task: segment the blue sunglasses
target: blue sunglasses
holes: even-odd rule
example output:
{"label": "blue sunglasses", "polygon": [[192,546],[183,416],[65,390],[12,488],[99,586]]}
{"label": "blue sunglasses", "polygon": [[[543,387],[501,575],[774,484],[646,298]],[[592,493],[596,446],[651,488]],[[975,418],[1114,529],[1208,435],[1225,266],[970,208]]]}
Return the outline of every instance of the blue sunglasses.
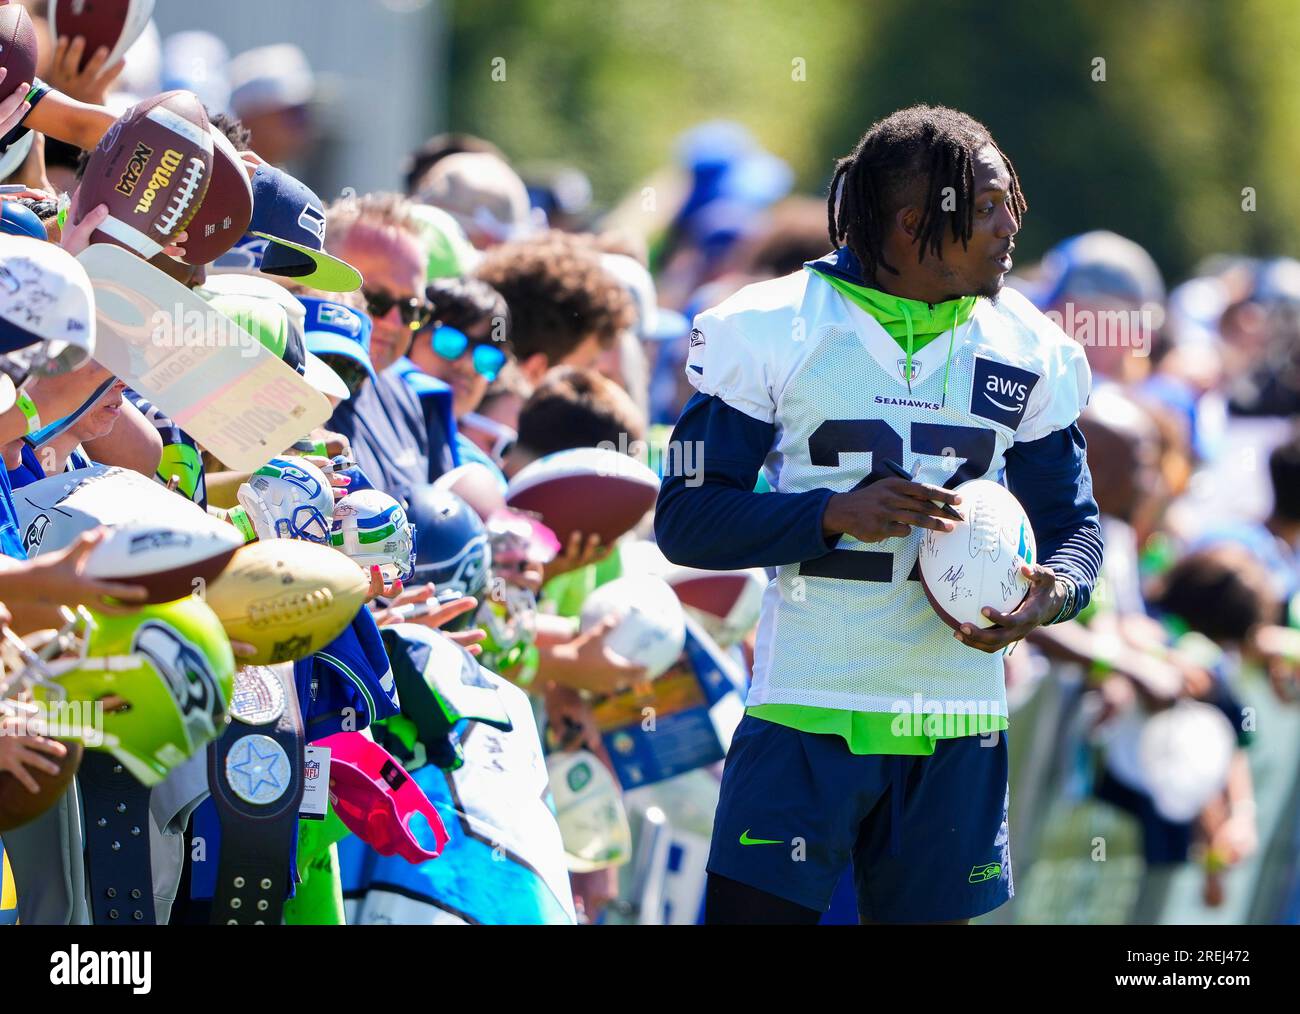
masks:
{"label": "blue sunglasses", "polygon": [[464,333],[457,328],[442,324],[434,329],[432,337],[432,348],[441,357],[450,361],[458,360],[472,344],[473,365],[477,373],[490,381],[494,380],[508,359],[504,350],[490,343],[475,343]]}

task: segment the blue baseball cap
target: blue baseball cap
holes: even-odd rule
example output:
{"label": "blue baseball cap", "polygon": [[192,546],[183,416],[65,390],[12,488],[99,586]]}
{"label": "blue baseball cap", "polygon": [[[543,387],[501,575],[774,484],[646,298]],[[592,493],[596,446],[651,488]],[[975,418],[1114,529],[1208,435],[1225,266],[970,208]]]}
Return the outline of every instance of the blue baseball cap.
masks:
{"label": "blue baseball cap", "polygon": [[375,375],[370,358],[372,322],[366,314],[345,305],[317,298],[303,296],[298,298],[305,308],[304,335],[307,350],[314,355],[338,355],[349,359],[363,367],[374,382]]}
{"label": "blue baseball cap", "polygon": [[40,218],[30,209],[14,200],[0,201],[0,233],[17,236],[24,236],[43,241],[48,241],[48,233]]}
{"label": "blue baseball cap", "polygon": [[[326,221],[324,206],[316,194],[300,181],[273,166],[264,164],[257,167],[252,180],[254,207],[251,223],[245,238],[254,237],[267,241],[260,258],[259,269],[264,272],[292,278],[301,284],[326,291],[347,293],[361,288],[362,277],[356,269],[343,261],[324,252]],[[236,249],[246,246],[242,238]]]}

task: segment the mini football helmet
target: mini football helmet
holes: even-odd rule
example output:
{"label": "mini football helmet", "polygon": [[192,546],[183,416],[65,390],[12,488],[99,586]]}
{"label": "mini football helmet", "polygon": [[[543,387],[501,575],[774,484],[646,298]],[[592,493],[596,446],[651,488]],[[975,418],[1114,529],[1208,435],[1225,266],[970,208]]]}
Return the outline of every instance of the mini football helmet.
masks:
{"label": "mini football helmet", "polygon": [[334,505],[330,544],[351,558],[368,574],[372,566],[379,565],[384,583],[389,584],[400,578],[405,581],[411,577],[415,566],[414,529],[401,505],[390,496],[377,490],[362,490],[344,497]]}
{"label": "mini football helmet", "polygon": [[240,520],[246,520],[258,539],[290,538],[329,545],[334,498],[330,481],[318,467],[302,458],[273,457],[238,488],[237,497],[244,514],[243,519],[231,518],[241,527]]}
{"label": "mini football helmet", "polygon": [[107,751],[146,787],[161,783],[170,771],[216,739],[224,728],[236,667],[230,643],[216,614],[201,600],[190,597],[163,604],[147,605],[126,615],[103,615],[80,607],[58,634],[38,652],[10,633],[6,635],[8,649],[22,662],[10,682],[45,707],[52,734],[80,740],[89,748]]}

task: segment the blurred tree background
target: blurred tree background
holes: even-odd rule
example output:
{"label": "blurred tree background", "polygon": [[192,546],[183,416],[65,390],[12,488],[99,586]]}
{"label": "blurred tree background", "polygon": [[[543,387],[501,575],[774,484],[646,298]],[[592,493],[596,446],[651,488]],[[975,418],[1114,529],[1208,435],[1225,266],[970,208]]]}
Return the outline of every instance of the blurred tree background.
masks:
{"label": "blurred tree background", "polygon": [[[853,3],[849,0],[603,0],[478,0],[453,4],[451,15],[450,127],[488,136],[521,165],[540,161],[578,165],[590,175],[598,202],[607,207],[673,158],[675,138],[704,119],[735,118],[794,168],[800,190],[822,195],[834,158],[848,151],[870,122],[901,106],[920,101],[953,104],[985,122],[1019,171],[1031,208],[1019,244],[1029,259],[1068,235],[1092,228],[1111,228],[1145,245],[1174,279],[1212,252],[1293,253],[1289,240],[1300,226],[1300,190],[1293,181],[1300,156],[1300,6],[1295,0],[1138,0],[1066,0],[1048,5],[1030,0]],[[1252,188],[1255,211],[1243,211],[1243,188]]]}

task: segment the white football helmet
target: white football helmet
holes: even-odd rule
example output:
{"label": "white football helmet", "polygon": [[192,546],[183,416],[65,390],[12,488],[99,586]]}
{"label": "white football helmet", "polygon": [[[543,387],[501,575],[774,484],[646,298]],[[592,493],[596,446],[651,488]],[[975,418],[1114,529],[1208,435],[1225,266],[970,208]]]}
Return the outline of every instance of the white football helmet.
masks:
{"label": "white football helmet", "polygon": [[385,583],[390,584],[397,579],[408,580],[414,572],[414,529],[405,510],[394,498],[373,488],[349,494],[334,505],[330,544],[347,555],[368,573],[372,566],[379,565]]}
{"label": "white football helmet", "polygon": [[319,468],[302,458],[273,457],[238,488],[237,497],[246,519],[258,539],[293,538],[329,545],[334,500],[330,481]]}

